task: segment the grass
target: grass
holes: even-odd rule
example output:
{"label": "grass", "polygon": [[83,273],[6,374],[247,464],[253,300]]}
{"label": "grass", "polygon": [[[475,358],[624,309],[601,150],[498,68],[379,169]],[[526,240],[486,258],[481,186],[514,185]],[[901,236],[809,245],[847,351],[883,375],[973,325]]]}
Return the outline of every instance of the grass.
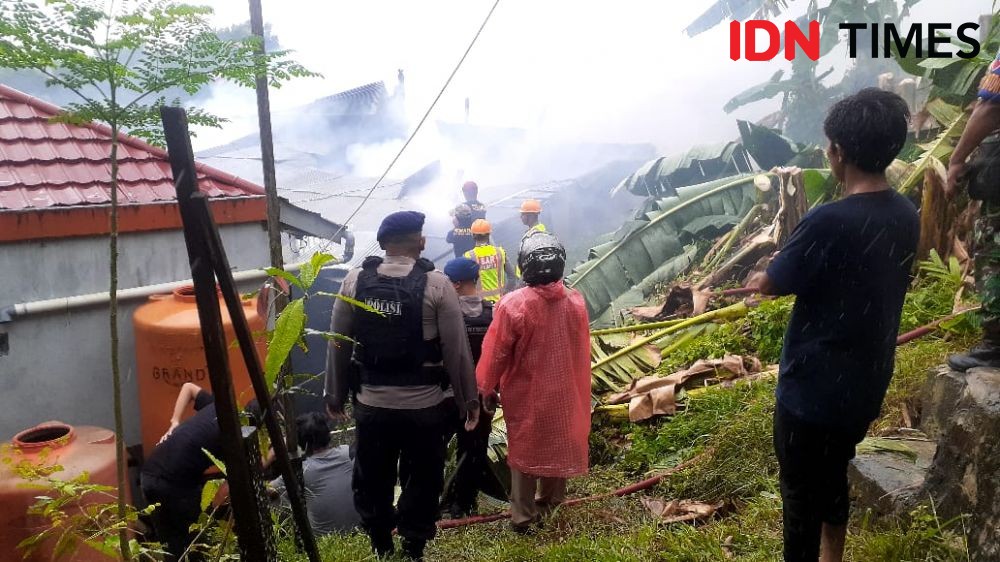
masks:
{"label": "grass", "polygon": [[689,343],[665,358],[657,370],[664,373],[668,373],[685,368],[699,359],[716,359],[731,354],[756,356],[765,364],[775,363],[779,360],[785,329],[789,320],[794,299],[788,297],[761,301],[758,306],[750,310],[746,316],[737,320],[718,325],[714,330],[706,332],[696,337]]}
{"label": "grass", "polygon": [[894,374],[884,400],[880,418],[872,425],[872,434],[883,434],[891,430],[905,425],[904,411],[913,411],[919,400],[919,394],[931,371],[941,365],[948,355],[969,349],[979,336],[962,332],[961,334],[948,334],[944,337],[929,336],[899,347],[896,354]]}
{"label": "grass", "polygon": [[[591,475],[570,481],[571,498],[610,491],[704,453],[699,461],[649,490],[630,496],[598,501],[557,511],[538,534],[527,538],[511,533],[505,521],[443,531],[428,547],[427,560],[463,562],[496,561],[567,562],[581,560],[714,562],[727,559],[750,562],[781,561],[781,507],[777,479],[777,466],[771,443],[775,380],[765,379],[688,396],[681,414],[638,424],[595,419],[591,440]],[[960,523],[940,521],[925,507],[903,519],[877,518],[855,512],[849,528],[847,561],[955,562],[968,560]],[[664,361],[663,371],[686,367],[696,359],[731,354],[756,354],[766,363],[777,362],[792,303],[789,298],[766,301],[742,319],[719,326],[713,333],[702,335]],[[882,433],[902,425],[904,409],[911,407],[930,371],[949,354],[966,349],[975,337],[965,328],[956,333],[927,337],[898,348],[895,371],[880,418],[873,424],[872,433]],[[701,524],[661,524],[640,502],[640,496],[725,502],[716,518]],[[953,298],[942,281],[923,281],[906,297],[901,332],[922,325],[950,312]],[[343,537],[325,537],[319,544],[325,562],[372,560],[365,536],[355,534]],[[281,560],[304,561],[287,536],[280,542]]]}

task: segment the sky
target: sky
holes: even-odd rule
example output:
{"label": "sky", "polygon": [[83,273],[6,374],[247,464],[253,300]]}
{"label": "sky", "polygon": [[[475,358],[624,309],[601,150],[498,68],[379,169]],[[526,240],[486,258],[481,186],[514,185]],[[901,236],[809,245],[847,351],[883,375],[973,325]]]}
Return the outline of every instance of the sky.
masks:
{"label": "sky", "polygon": [[[775,110],[777,102],[758,103],[727,115],[721,108],[729,98],[788,65],[782,58],[767,62],[730,61],[728,28],[724,24],[691,39],[682,30],[713,3],[709,0],[574,0],[502,0],[478,41],[431,116],[431,120],[463,121],[465,97],[470,98],[470,123],[522,127],[543,141],[573,140],[653,143],[662,154],[680,151],[696,143],[727,140],[736,137],[735,119],[757,119]],[[317,98],[382,79],[391,91],[396,85],[397,68],[405,70],[407,114],[413,123],[424,113],[492,6],[494,0],[263,0],[264,17],[283,46],[294,51],[293,57],[324,78],[299,79],[271,92],[272,110],[276,115]],[[206,108],[232,121],[222,130],[199,131],[195,149],[209,148],[253,131],[257,125],[254,91],[222,87]],[[993,0],[923,0],[913,11],[912,22],[978,22],[978,14],[990,12]],[[200,0],[216,9],[214,23],[221,27],[248,19],[246,0]],[[790,0],[792,16],[805,11],[806,0]],[[843,49],[830,54],[830,64],[844,65]],[[412,149],[420,151],[421,135],[417,136]]]}

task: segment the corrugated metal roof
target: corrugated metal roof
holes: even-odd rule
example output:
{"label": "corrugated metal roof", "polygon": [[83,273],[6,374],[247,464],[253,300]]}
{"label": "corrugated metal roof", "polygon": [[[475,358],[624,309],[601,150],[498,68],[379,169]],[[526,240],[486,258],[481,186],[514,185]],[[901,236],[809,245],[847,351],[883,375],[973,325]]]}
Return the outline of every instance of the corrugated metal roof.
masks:
{"label": "corrugated metal roof", "polygon": [[[60,108],[0,84],[0,211],[16,211],[92,205],[106,205],[110,203],[110,129],[102,125],[70,125],[52,121],[61,112]],[[160,203],[176,200],[176,196],[166,152],[122,133],[119,137],[119,201],[121,205]],[[264,192],[261,187],[215,168],[197,164],[200,190],[213,198],[236,197],[262,197]]]}

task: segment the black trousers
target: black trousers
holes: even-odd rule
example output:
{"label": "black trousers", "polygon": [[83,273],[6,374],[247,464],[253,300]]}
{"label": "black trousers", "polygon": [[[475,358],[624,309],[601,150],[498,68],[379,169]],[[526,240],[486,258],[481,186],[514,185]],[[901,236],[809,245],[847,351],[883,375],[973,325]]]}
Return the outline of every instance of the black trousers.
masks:
{"label": "black trousers", "polygon": [[780,485],[783,507],[784,560],[788,562],[816,562],[819,556],[822,524],[841,525],[848,522],[850,504],[847,465],[855,457],[856,445],[865,437],[867,425],[851,428],[826,427],[809,423],[794,416],[779,403],[774,415],[774,445],[780,468]]}
{"label": "black trousers", "polygon": [[441,503],[447,508],[453,508],[468,513],[474,510],[479,491],[490,487],[495,479],[488,462],[487,449],[492,426],[493,415],[481,409],[478,426],[471,432],[464,430],[464,420],[458,414],[458,409],[452,397],[444,401],[449,412],[450,422],[446,431],[444,442],[449,443],[452,437],[457,435],[456,448],[457,469]]}
{"label": "black trousers", "polygon": [[[443,405],[417,410],[375,408],[355,402],[354,413],[356,421],[356,453],[353,477],[354,502],[365,530],[374,541],[385,540],[395,527],[401,537],[414,541],[426,541],[434,537],[439,516],[438,502],[443,486],[445,455],[444,435],[447,413]],[[402,489],[397,508],[393,508],[394,488],[398,478]]]}
{"label": "black trousers", "polygon": [[[141,478],[141,487],[148,504],[161,504],[151,513],[152,521],[157,540],[162,543],[169,554],[167,561],[178,560],[192,543],[196,534],[189,530],[191,525],[196,523],[201,512],[200,503],[203,485],[187,486],[180,486],[154,476],[143,474]],[[192,552],[185,560],[202,560],[197,554]]]}

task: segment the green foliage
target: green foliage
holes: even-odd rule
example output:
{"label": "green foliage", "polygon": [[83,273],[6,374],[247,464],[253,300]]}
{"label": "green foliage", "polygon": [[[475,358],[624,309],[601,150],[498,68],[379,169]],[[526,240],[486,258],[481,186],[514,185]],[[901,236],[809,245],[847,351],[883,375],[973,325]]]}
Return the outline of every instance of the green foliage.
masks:
{"label": "green foliage", "polygon": [[897,348],[893,375],[884,401],[879,419],[875,421],[871,429],[872,433],[878,435],[905,425],[904,411],[913,411],[919,400],[921,391],[932,370],[943,364],[949,354],[965,351],[973,344],[978,337],[977,331],[967,334],[949,334],[947,338],[928,336],[914,341]]}
{"label": "green foliage", "polygon": [[734,422],[748,404],[767,399],[773,388],[770,384],[736,384],[730,387],[714,387],[698,395],[688,396],[684,411],[670,418],[660,418],[649,424],[634,425],[630,437],[630,446],[621,459],[621,466],[626,472],[637,476],[647,471],[667,468],[693,456],[702,451],[715,434]]}
{"label": "green foliage", "polygon": [[776,363],[780,357],[784,333],[788,323],[794,301],[793,297],[785,297],[777,299],[762,301],[757,307],[751,308],[745,317],[724,323],[705,331],[692,339],[689,343],[677,349],[665,357],[657,371],[667,373],[686,368],[699,359],[719,359],[727,355],[752,355],[757,357],[765,364]]}
{"label": "green foliage", "polygon": [[847,554],[855,560],[875,560],[907,562],[964,562],[968,560],[968,552],[964,535],[961,531],[959,520],[942,521],[931,507],[925,506],[919,507],[910,514],[909,525],[896,520],[878,522],[868,514],[860,521],[860,531],[854,533],[848,543]]}
{"label": "green foliage", "polygon": [[[901,68],[908,73],[922,77],[930,84],[929,99],[939,99],[955,105],[964,106],[975,99],[978,81],[992,62],[997,42],[1000,38],[1000,29],[997,25],[998,17],[995,12],[990,35],[982,44],[979,55],[973,58],[962,58],[956,57],[945,59],[941,58],[919,57],[913,48],[905,57],[901,55],[895,45],[892,46],[892,55]],[[955,44],[954,38],[948,37]]]}
{"label": "green foliage", "polygon": [[944,183],[947,175],[947,163],[968,121],[969,113],[959,106],[950,105],[939,99],[934,99],[927,103],[926,108],[942,126],[942,130],[935,139],[918,145],[922,150],[919,158],[914,161],[909,173],[897,188],[905,194],[922,183],[926,171],[931,170],[938,174]]}
{"label": "green foliage", "polygon": [[784,297],[776,299],[763,301],[749,312],[745,322],[748,328],[753,348],[757,357],[765,364],[777,363],[780,358],[785,331],[790,320],[794,301],[794,297]]}
{"label": "green foliage", "polygon": [[[257,74],[267,71],[272,87],[278,87],[290,78],[315,75],[287,58],[287,50],[259,56],[255,51],[256,39],[222,40],[209,26],[210,8],[187,5],[167,0],[122,0],[110,5],[100,0],[46,0],[44,7],[34,0],[5,0],[0,6],[0,68],[37,70],[47,77],[46,85],[64,88],[74,93],[78,99],[66,107],[65,120],[75,123],[98,121],[154,142],[161,140],[159,106],[179,104],[168,99],[162,94],[177,87],[191,95],[217,80],[225,80],[252,88]],[[187,108],[191,124],[220,126],[223,120],[196,108]]]}
{"label": "green foliage", "polygon": [[267,356],[265,362],[265,378],[269,387],[273,387],[281,370],[291,351],[302,339],[307,319],[304,307],[305,301],[303,297],[291,301],[279,315],[269,341]]}
{"label": "green foliage", "polygon": [[733,501],[753,499],[763,493],[777,493],[777,463],[772,446],[775,379],[768,379],[737,386],[748,386],[746,401],[706,440],[704,445],[707,455],[690,467],[661,485],[669,497]]}
{"label": "green foliage", "polygon": [[[697,218],[713,215],[743,216],[754,205],[757,192],[752,175],[742,175],[676,189],[676,194],[657,200],[654,209],[636,222],[616,240],[591,251],[590,259],[576,268],[567,278],[567,283],[585,296],[591,321],[599,322],[609,309],[613,314],[616,300],[644,282],[675,259],[685,254],[683,228]],[[680,269],[671,271],[662,280],[672,279],[691,262],[685,261]]]}
{"label": "green foliage", "polygon": [[[90,474],[84,472],[68,480],[57,477],[65,468],[48,460],[50,456],[48,449],[33,459],[24,458],[11,448],[4,448],[2,462],[11,472],[26,482],[27,487],[39,490],[34,503],[27,509],[27,515],[45,522],[36,533],[19,543],[17,547],[26,558],[37,554],[42,547],[52,548],[52,561],[72,560],[83,551],[93,550],[114,558],[120,551],[120,533],[134,525],[140,516],[147,516],[155,509],[156,505],[140,510],[128,504],[124,513],[119,513],[115,487],[90,482]],[[135,561],[158,561],[161,550],[157,544],[141,543],[133,539],[128,543]]]}
{"label": "green foliage", "polygon": [[[365,311],[381,315],[382,313],[368,305],[352,298],[337,294],[319,291],[314,293],[309,293],[324,265],[337,260],[333,255],[322,253],[315,253],[308,262],[302,264],[298,277],[289,271],[273,267],[266,270],[269,275],[286,280],[289,284],[301,290],[302,296],[289,302],[285,308],[278,316],[274,328],[269,334],[268,354],[265,363],[265,379],[270,387],[274,387],[281,371],[292,350],[297,345],[305,349],[304,336],[309,335],[318,335],[329,341],[353,343],[352,339],[341,334],[328,331],[321,331],[306,328],[308,318],[305,312],[305,303],[309,298],[318,296],[335,298]],[[286,384],[283,389],[295,392]]]}
{"label": "green foliage", "polygon": [[[930,258],[918,264],[921,275],[915,283],[913,288],[906,295],[901,315],[900,332],[906,332],[930,323],[952,313],[955,306],[955,296],[964,283],[962,271],[956,258],[951,257],[948,263],[944,262],[933,249]],[[969,334],[978,330],[978,317],[970,313],[942,325],[946,331],[958,334]]]}
{"label": "green foliage", "polygon": [[699,359],[718,359],[730,354],[749,354],[753,352],[752,342],[745,329],[745,322],[737,320],[715,325],[695,337],[687,344],[677,349],[668,355],[661,364],[657,371],[663,373],[669,373],[686,368]]}

